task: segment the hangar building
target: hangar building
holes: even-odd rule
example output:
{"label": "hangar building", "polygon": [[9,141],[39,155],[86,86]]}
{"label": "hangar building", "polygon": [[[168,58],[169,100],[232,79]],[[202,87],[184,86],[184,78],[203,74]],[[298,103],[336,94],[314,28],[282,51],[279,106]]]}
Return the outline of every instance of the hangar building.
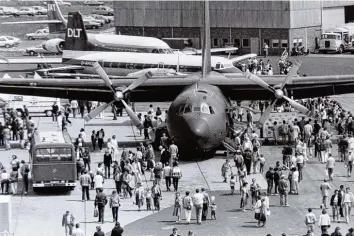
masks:
{"label": "hangar building", "polygon": [[[239,48],[239,54],[254,53],[261,53],[264,42],[269,44],[269,55],[280,55],[286,48],[290,51],[293,46],[302,45],[311,50],[316,48],[316,40],[320,38],[322,31],[349,22],[354,22],[354,1],[323,0],[315,1],[302,0],[292,1],[210,1],[211,41],[212,47],[223,47],[227,45],[233,45]],[[190,39],[193,43],[193,47],[200,48],[200,39],[202,22],[203,6],[202,2],[194,1],[115,1],[114,4],[116,33],[131,35],[151,36],[161,38],[175,38]]]}

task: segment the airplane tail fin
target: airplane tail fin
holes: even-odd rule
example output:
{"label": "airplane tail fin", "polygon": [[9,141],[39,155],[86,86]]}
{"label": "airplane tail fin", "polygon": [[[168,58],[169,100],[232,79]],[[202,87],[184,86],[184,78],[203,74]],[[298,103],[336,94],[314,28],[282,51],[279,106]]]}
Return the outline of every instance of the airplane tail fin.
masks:
{"label": "airplane tail fin", "polygon": [[202,31],[202,78],[205,78],[211,70],[211,51],[210,46],[211,48],[210,35],[210,26],[209,7],[209,1],[207,0],[204,3],[204,23]]}
{"label": "airplane tail fin", "polygon": [[48,23],[50,33],[64,33],[67,25],[67,22],[62,13],[57,2],[54,0],[47,2],[47,10],[48,20],[50,21],[54,21],[56,20],[62,22],[60,23]]}

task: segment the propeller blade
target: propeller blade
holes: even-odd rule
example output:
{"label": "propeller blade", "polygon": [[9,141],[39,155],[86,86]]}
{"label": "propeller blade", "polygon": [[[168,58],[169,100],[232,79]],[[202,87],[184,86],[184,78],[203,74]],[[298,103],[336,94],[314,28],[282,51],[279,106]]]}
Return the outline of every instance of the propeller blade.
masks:
{"label": "propeller blade", "polygon": [[135,113],[127,103],[123,100],[120,101],[123,103],[123,104],[128,115],[132,121],[135,126],[140,130],[144,129],[143,128],[143,126],[141,122]]}
{"label": "propeller blade", "polygon": [[297,110],[302,113],[309,116],[311,115],[311,111],[309,110],[304,106],[290,98],[289,98],[286,96],[282,97],[289,102],[291,106],[292,106]]}
{"label": "propeller blade", "polygon": [[111,106],[111,104],[115,101],[113,101],[109,103],[104,103],[92,111],[84,117],[84,120],[87,122],[93,119],[106,109],[110,106]]}
{"label": "propeller blade", "polygon": [[144,83],[149,79],[152,77],[152,73],[149,71],[147,72],[146,73],[142,75],[136,80],[125,89],[124,89],[122,93],[125,94],[126,92],[134,90],[134,89]]}
{"label": "propeller blade", "polygon": [[275,92],[274,88],[269,85],[264,81],[262,79],[255,75],[250,72],[246,72],[245,74],[247,79],[251,80],[251,81],[260,86],[270,91],[270,92],[275,93]]}
{"label": "propeller blade", "polygon": [[97,73],[100,77],[100,78],[104,80],[106,84],[111,90],[114,93],[116,93],[116,91],[114,87],[113,86],[112,82],[109,78],[105,71],[103,69],[98,62],[95,62],[93,65],[93,66]]}
{"label": "propeller blade", "polygon": [[292,66],[286,78],[282,84],[280,89],[282,90],[286,85],[286,84],[290,82],[291,79],[295,76],[296,76],[297,72],[301,66],[302,62],[303,61],[297,60],[296,60],[294,64]]}
{"label": "propeller blade", "polygon": [[270,114],[273,110],[276,103],[278,99],[274,99],[274,101],[273,99],[270,105],[269,103],[269,105],[260,118],[258,122],[259,125],[262,126],[263,126],[266,121],[269,117]]}

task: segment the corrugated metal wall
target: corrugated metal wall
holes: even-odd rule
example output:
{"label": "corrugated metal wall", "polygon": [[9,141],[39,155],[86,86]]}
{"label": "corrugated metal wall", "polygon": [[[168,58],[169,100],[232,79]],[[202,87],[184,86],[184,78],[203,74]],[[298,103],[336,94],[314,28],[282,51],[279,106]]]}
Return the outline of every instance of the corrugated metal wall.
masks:
{"label": "corrugated metal wall", "polygon": [[323,15],[322,30],[324,30],[324,31],[330,28],[335,28],[339,26],[340,25],[345,23],[345,16],[344,7],[338,7],[334,8],[324,8],[323,11]]}

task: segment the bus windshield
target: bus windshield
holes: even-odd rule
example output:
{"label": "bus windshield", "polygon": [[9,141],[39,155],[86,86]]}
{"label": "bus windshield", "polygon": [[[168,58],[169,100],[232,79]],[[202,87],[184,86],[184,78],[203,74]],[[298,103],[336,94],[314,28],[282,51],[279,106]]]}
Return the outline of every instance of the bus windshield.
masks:
{"label": "bus windshield", "polygon": [[336,39],[337,35],[329,34],[323,34],[322,37],[322,39]]}
{"label": "bus windshield", "polygon": [[72,150],[71,148],[55,147],[57,148],[37,148],[34,153],[34,158],[32,158],[38,162],[49,162],[47,163],[54,162],[71,162],[73,161]]}

